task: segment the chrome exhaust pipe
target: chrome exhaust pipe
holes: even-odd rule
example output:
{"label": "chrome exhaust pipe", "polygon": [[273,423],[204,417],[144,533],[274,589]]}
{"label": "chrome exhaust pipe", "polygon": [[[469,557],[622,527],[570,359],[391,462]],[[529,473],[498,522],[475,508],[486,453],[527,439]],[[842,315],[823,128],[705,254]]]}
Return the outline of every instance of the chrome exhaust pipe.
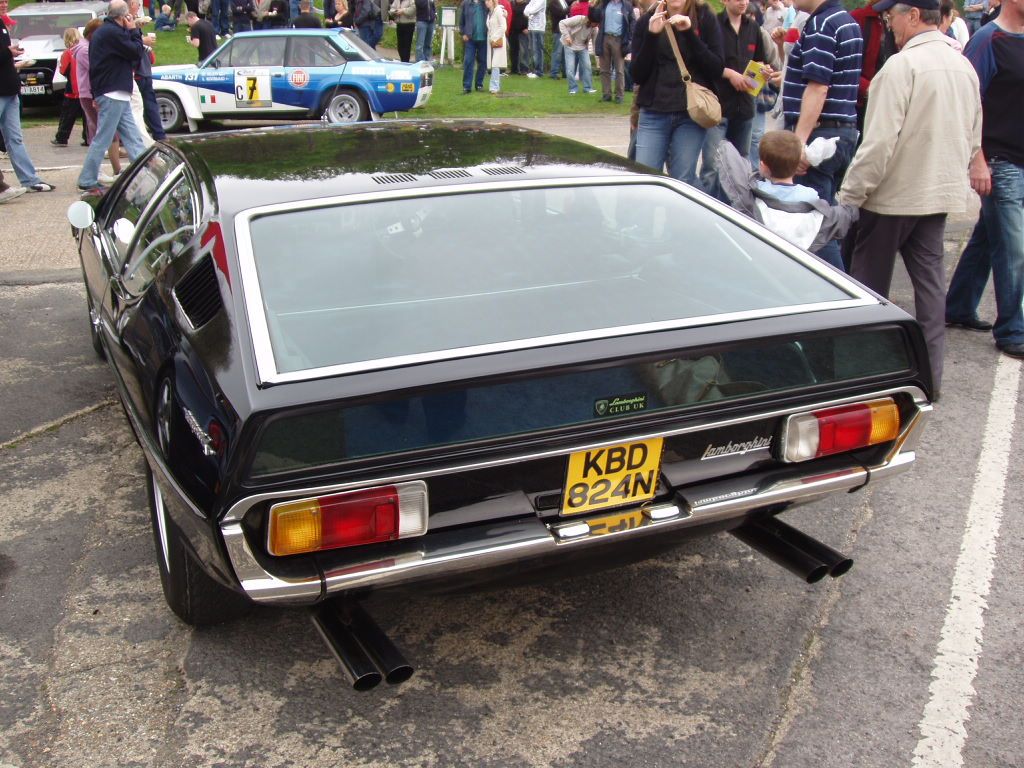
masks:
{"label": "chrome exhaust pipe", "polygon": [[824,563],[828,569],[828,575],[836,579],[848,572],[853,567],[853,559],[801,531],[792,527],[775,517],[769,517],[759,521],[761,525],[788,543]]}
{"label": "chrome exhaust pipe", "polygon": [[314,625],[326,644],[351,680],[355,691],[367,691],[377,686],[381,681],[382,677],[381,673],[365,651],[348,626],[343,623],[334,607],[330,605],[321,605],[312,611],[312,620]]}
{"label": "chrome exhaust pipe", "polygon": [[770,527],[763,524],[764,520],[752,520],[728,531],[746,546],[756,550],[773,562],[777,563],[790,572],[795,573],[808,584],[819,582],[828,575],[828,566],[816,557],[784,540]]}
{"label": "chrome exhaust pipe", "polygon": [[414,669],[387,635],[360,605],[354,603],[350,608],[349,614],[351,630],[383,675],[387,684],[398,684],[406,681],[413,675]]}

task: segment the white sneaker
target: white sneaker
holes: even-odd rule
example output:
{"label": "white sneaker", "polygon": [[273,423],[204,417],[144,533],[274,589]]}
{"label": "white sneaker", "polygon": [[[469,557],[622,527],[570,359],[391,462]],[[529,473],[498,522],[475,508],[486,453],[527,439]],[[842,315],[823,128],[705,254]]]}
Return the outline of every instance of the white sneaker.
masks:
{"label": "white sneaker", "polygon": [[0,193],[0,203],[4,203],[19,197],[28,191],[26,188],[18,186],[19,187],[10,187],[6,190]]}
{"label": "white sneaker", "polygon": [[538,75],[532,72],[531,72],[526,75],[530,79],[538,79]]}
{"label": "white sneaker", "polygon": [[107,184],[107,185],[112,184],[116,181],[117,177],[103,173],[99,173],[97,176],[98,183]]}
{"label": "white sneaker", "polygon": [[592,89],[586,89],[584,92],[588,94],[593,94],[599,92],[595,89],[591,88]]}

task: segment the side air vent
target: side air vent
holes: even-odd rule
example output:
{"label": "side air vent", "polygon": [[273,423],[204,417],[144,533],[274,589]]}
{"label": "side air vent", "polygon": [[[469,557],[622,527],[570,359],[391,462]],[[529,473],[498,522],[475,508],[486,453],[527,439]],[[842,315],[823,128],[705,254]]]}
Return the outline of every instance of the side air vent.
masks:
{"label": "side air vent", "polygon": [[413,182],[417,181],[417,176],[410,174],[392,174],[388,175],[378,175],[372,177],[375,182],[382,185],[399,184]]}
{"label": "side air vent", "polygon": [[498,166],[496,167],[487,167],[481,168],[483,173],[493,176],[524,174],[525,172],[522,168],[513,166]]}
{"label": "side air vent", "polygon": [[438,179],[447,179],[470,178],[471,174],[464,170],[460,169],[455,169],[453,170],[438,170],[430,172],[428,175],[433,178]]}
{"label": "side air vent", "polygon": [[173,289],[173,293],[179,305],[194,329],[198,329],[214,318],[221,309],[223,305],[212,259],[207,255],[195,266],[186,273]]}

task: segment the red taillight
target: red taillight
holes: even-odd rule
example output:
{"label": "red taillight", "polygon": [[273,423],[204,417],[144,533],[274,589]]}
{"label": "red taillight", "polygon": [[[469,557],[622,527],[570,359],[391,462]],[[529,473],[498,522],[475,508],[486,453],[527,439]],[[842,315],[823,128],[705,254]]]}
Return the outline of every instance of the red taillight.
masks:
{"label": "red taillight", "polygon": [[270,508],[267,547],[269,554],[280,556],[368,544],[421,535],[426,532],[427,510],[426,485],[420,481],[391,486],[385,486],[276,504]]}
{"label": "red taillight", "polygon": [[899,433],[900,421],[898,408],[891,397],[879,400],[842,406],[791,416],[786,424],[783,457],[786,461],[795,462],[836,454],[894,440]]}
{"label": "red taillight", "polygon": [[318,498],[322,521],[322,543],[321,548],[325,549],[392,540],[398,537],[398,525],[399,503],[396,489],[392,485],[367,491]]}

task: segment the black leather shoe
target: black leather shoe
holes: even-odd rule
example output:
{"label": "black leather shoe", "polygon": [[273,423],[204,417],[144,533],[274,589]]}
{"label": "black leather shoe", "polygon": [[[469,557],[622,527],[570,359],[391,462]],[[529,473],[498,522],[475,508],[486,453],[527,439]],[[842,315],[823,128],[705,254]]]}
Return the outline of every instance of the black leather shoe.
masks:
{"label": "black leather shoe", "polygon": [[976,318],[954,319],[946,319],[945,323],[947,327],[961,327],[970,330],[982,332],[992,330],[993,326],[991,323],[982,320]]}
{"label": "black leather shoe", "polygon": [[1020,359],[1024,359],[1024,343],[997,345],[997,349],[1004,354],[1008,355],[1008,356]]}

